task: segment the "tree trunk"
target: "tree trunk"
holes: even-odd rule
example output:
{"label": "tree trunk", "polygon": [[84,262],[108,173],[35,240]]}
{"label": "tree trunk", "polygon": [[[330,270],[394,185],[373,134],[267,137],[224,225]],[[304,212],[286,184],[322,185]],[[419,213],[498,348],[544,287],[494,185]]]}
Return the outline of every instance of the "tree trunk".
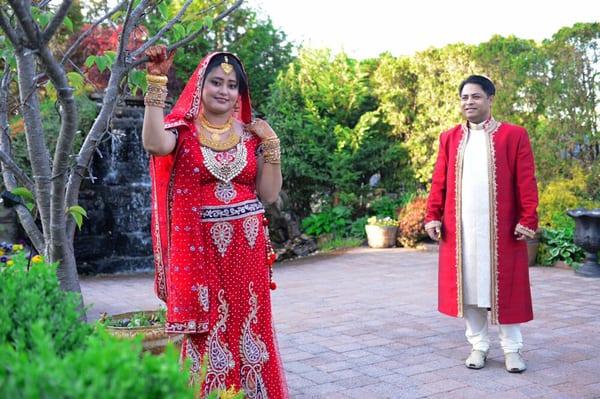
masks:
{"label": "tree trunk", "polygon": [[35,183],[35,196],[42,225],[42,229],[45,245],[44,254],[48,254],[48,248],[50,229],[50,204],[51,180],[50,159],[47,145],[43,132],[38,94],[36,83],[36,63],[31,49],[21,48],[16,50],[19,90],[21,109],[23,116],[28,152],[33,174],[33,179]]}

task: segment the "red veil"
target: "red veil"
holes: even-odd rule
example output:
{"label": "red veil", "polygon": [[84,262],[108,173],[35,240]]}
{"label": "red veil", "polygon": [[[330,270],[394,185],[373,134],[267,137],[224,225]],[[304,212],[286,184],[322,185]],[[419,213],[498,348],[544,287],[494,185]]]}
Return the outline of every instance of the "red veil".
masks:
{"label": "red veil", "polygon": [[[150,174],[152,185],[151,231],[152,235],[155,267],[155,292],[160,299],[166,302],[168,290],[167,272],[168,264],[169,211],[168,207],[169,189],[172,169],[178,154],[179,144],[172,153],[165,156],[150,156]],[[243,65],[236,55],[226,52],[213,52],[203,58],[190,78],[171,111],[164,119],[165,129],[191,129],[195,120],[201,111],[202,106],[201,96],[207,67],[213,57],[223,54],[233,58],[238,62],[242,69],[243,74],[246,75]],[[251,123],[252,117],[252,112],[248,84],[246,90],[240,93],[239,108],[233,116],[239,121],[245,124]]]}

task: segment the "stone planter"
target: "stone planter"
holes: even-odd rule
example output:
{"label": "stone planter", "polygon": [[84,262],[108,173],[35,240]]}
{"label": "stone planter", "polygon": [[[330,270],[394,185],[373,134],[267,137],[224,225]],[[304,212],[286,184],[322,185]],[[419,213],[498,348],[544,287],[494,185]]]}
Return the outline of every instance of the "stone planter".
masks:
{"label": "stone planter", "polygon": [[374,248],[386,248],[395,246],[397,231],[397,227],[385,227],[373,225],[365,225],[365,228],[369,247]]}
{"label": "stone planter", "polygon": [[[163,352],[168,342],[173,342],[176,346],[180,346],[183,336],[182,334],[166,334],[164,324],[157,324],[157,325],[138,327],[122,327],[106,326],[106,331],[113,336],[120,338],[131,338],[139,334],[143,335],[142,345],[145,351],[148,351],[154,354],[159,354]],[[132,318],[135,314],[144,313],[149,315],[157,313],[157,311],[140,311],[136,312],[130,312],[110,316],[112,320],[120,320]]]}
{"label": "stone planter", "polygon": [[567,211],[567,214],[574,219],[576,224],[574,238],[574,243],[584,249],[586,253],[586,257],[582,265],[575,273],[582,276],[589,277],[600,277],[600,266],[598,263],[598,251],[600,251],[600,208],[591,210],[585,209],[576,209]]}

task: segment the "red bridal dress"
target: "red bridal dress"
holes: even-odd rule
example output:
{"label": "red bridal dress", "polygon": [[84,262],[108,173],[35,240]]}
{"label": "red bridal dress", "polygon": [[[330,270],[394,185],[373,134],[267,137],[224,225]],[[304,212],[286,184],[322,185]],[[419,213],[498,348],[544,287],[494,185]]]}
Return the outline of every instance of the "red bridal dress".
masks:
{"label": "red bridal dress", "polygon": [[[259,137],[245,130],[238,145],[227,151],[218,152],[199,143],[194,122],[201,110],[201,94],[205,71],[210,59],[219,53],[213,53],[202,61],[192,76],[171,113],[165,119],[165,128],[178,135],[175,152],[166,156],[151,158],[152,196],[152,228],[156,270],[155,287],[157,294],[167,305],[167,333],[185,333],[181,354],[182,359],[191,359],[191,372],[198,377],[203,360],[207,362],[207,374],[202,386],[204,396],[215,389],[242,388],[247,398],[288,398],[287,388],[273,324],[270,296],[270,246],[263,206],[256,194],[257,160],[261,150]],[[246,125],[251,121],[250,94],[241,95],[236,118]]]}

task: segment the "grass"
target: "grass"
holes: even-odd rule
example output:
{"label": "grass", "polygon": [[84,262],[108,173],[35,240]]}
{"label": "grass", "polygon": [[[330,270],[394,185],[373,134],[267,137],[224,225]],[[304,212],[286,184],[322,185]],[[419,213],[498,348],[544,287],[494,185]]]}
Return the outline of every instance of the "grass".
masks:
{"label": "grass", "polygon": [[359,247],[364,243],[364,239],[360,238],[352,237],[348,237],[346,238],[334,238],[325,242],[318,244],[318,248],[320,251],[327,252],[339,249]]}

